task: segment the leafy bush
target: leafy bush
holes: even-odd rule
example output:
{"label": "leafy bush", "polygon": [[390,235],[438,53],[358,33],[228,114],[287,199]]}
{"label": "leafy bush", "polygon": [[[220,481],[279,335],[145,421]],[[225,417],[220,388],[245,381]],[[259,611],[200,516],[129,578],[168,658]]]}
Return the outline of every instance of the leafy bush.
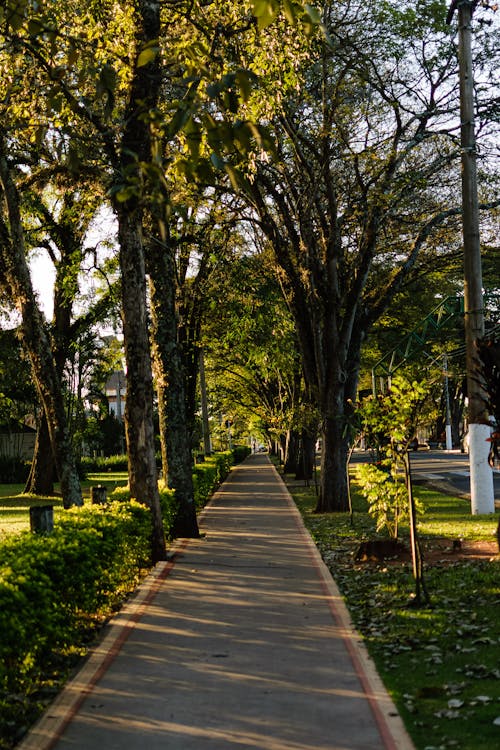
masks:
{"label": "leafy bush", "polygon": [[114,488],[110,494],[110,498],[114,501],[123,502],[128,502],[131,498],[130,488],[127,484],[122,486],[118,486]]}
{"label": "leafy bush", "polygon": [[[160,501],[163,524],[167,538],[171,538],[171,532],[175,518],[177,507],[174,490],[165,486],[160,483],[159,486]],[[131,497],[129,485],[115,487],[111,493],[111,500],[124,503],[130,501]]]}
{"label": "leafy bush", "polygon": [[202,508],[207,502],[212,494],[212,490],[217,484],[216,478],[217,476],[217,469],[215,465],[212,461],[207,460],[205,463],[195,465],[193,469],[193,484],[195,504],[198,509]]}
{"label": "leafy bush", "polygon": [[164,486],[160,486],[159,490],[160,496],[160,501],[163,524],[166,536],[168,539],[172,538],[172,529],[177,513],[177,503],[174,490]]}
{"label": "leafy bush", "polygon": [[45,675],[53,673],[56,664],[64,663],[64,656],[81,640],[96,617],[108,615],[137,584],[142,570],[150,566],[150,542],[151,526],[150,515],[145,507],[135,502],[69,509],[57,521],[51,535],[35,535],[25,532],[5,539],[0,550],[0,717],[0,737],[4,738],[16,729],[12,718],[19,710],[19,695],[32,693],[43,681]]}
{"label": "leafy bush", "polygon": [[235,463],[234,458],[234,451],[223,451],[225,452],[215,453],[209,459],[216,464],[217,470],[217,475],[216,479],[218,485],[225,480],[229,473],[233,464]]}
{"label": "leafy bush", "polygon": [[236,464],[241,463],[251,452],[250,446],[242,445],[237,445],[232,448],[233,459],[233,463]]}
{"label": "leafy bush", "polygon": [[[429,385],[411,382],[399,375],[392,379],[390,391],[377,397],[372,396],[365,398],[356,413],[359,428],[364,434],[369,444],[376,448],[380,459],[377,465],[363,465],[357,468],[357,478],[361,485],[360,490],[369,503],[369,512],[376,520],[376,528],[379,532],[384,527],[392,538],[398,538],[398,523],[410,516],[410,495],[406,483],[402,481],[402,476],[406,476],[410,480],[406,455],[410,441],[417,433],[417,429],[429,391]],[[413,497],[414,509],[418,509]]]}
{"label": "leafy bush", "polygon": [[201,508],[208,502],[214,491],[222,482],[227,477],[233,462],[233,455],[231,451],[227,451],[213,454],[206,458],[204,462],[194,466],[193,472],[194,497],[197,508]]}
{"label": "leafy bush", "polygon": [[126,455],[116,455],[108,457],[81,457],[81,468],[84,475],[89,473],[104,472],[119,472],[128,470],[128,460]]}
{"label": "leafy bush", "polygon": [[408,491],[403,481],[392,471],[390,463],[384,469],[372,464],[364,464],[357,467],[356,476],[360,486],[360,492],[366,499],[368,503],[368,512],[376,520],[376,530],[385,529],[391,538],[397,539],[399,522],[408,519]]}

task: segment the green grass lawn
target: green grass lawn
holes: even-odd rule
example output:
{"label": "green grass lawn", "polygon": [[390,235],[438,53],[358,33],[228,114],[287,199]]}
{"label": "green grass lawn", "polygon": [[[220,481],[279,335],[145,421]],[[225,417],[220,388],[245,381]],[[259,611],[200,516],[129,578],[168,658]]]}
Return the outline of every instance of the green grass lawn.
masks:
{"label": "green grass lawn", "polygon": [[[57,495],[44,497],[23,494],[24,485],[0,484],[0,534],[11,533],[17,533],[30,528],[29,513],[29,508],[34,505],[45,505],[50,504],[54,506],[54,513],[63,512],[61,497]],[[127,485],[128,477],[126,472],[107,472],[103,473],[88,474],[86,480],[81,483],[84,502],[90,501],[90,487],[100,485],[107,487],[108,495],[118,486]],[[59,488],[56,484],[55,491],[57,492]]]}
{"label": "green grass lawn", "polygon": [[[354,556],[360,541],[376,537],[373,520],[369,516],[363,499],[353,492],[354,515],[352,525],[348,514],[313,514],[316,499],[313,490],[285,477],[290,490],[319,549],[341,590],[356,627],[363,637],[381,675],[399,710],[417,749],[497,750],[500,745],[500,558],[496,556],[482,560],[464,559],[448,554],[444,562],[425,566],[425,579],[431,602],[430,606],[415,608],[410,605],[414,589],[411,563],[396,560],[377,563],[355,563]],[[418,526],[424,545],[438,538],[448,540],[450,550],[454,539],[492,541],[499,516],[471,516],[469,502],[416,486],[414,490],[425,511],[419,517]]]}

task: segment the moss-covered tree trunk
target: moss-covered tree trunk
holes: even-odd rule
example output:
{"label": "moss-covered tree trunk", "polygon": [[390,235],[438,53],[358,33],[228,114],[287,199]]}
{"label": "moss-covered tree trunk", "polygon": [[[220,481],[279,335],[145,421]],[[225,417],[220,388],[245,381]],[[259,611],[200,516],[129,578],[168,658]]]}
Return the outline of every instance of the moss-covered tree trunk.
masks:
{"label": "moss-covered tree trunk", "polygon": [[122,284],[122,315],[127,373],[127,384],[125,410],[125,431],[127,444],[129,483],[132,497],[150,506],[152,517],[152,558],[155,563],[165,558],[165,541],[159,495],[154,443],[153,402],[153,383],[148,332],[148,320],[146,300],[146,289],[141,218],[139,209],[133,211],[125,209],[117,211],[119,227],[120,261]]}
{"label": "moss-covered tree trunk", "polygon": [[[149,506],[152,514],[152,558],[154,563],[165,558],[166,553],[155,458],[153,415],[153,382],[149,339],[143,231],[143,205],[148,197],[143,185],[141,165],[152,161],[151,139],[148,118],[157,105],[161,83],[161,71],[158,54],[145,63],[139,58],[144,49],[157,41],[160,35],[160,3],[156,0],[137,0],[135,17],[136,57],[124,119],[125,125],[121,140],[114,189],[114,209],[118,220],[119,256],[122,290],[122,317],[127,369],[127,386],[125,412],[125,430],[128,456],[130,489],[133,497]],[[120,191],[126,192],[126,197]]]}
{"label": "moss-covered tree trunk", "polygon": [[176,290],[174,260],[167,242],[157,241],[149,244],[147,253],[151,304],[154,362],[157,386],[163,473],[168,485],[174,489],[177,503],[177,512],[172,532],[177,537],[199,537],[199,531],[197,522],[192,473],[191,438],[186,403],[186,387],[182,354],[179,341],[176,308]]}

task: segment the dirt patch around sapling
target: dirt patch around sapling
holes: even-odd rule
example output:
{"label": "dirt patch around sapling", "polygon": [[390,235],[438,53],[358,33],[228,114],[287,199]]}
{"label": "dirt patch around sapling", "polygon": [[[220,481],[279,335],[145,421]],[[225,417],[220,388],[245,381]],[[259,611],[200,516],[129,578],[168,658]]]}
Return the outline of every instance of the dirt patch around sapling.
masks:
{"label": "dirt patch around sapling", "polygon": [[[496,559],[500,556],[497,541],[453,539],[442,537],[440,538],[428,538],[420,540],[423,561],[426,566],[437,566],[448,565],[463,561],[480,561]],[[411,551],[408,542],[394,542],[387,540],[374,540],[361,543],[354,556],[355,565],[376,565],[382,562],[386,565],[395,565],[411,561]]]}

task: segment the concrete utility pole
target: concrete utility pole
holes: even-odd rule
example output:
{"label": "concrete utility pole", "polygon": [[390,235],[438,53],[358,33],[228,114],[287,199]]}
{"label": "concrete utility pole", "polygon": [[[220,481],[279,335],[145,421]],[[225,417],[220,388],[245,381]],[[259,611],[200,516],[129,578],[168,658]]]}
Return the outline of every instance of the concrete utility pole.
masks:
{"label": "concrete utility pole", "polygon": [[495,512],[493,480],[492,470],[488,463],[490,429],[486,404],[486,395],[478,361],[476,341],[484,336],[482,273],[479,232],[479,211],[478,207],[473,77],[471,44],[472,28],[472,15],[479,0],[453,0],[447,16],[447,23],[450,24],[456,9],[458,16],[461,134],[462,172],[462,213],[464,256],[464,286],[466,354],[468,405],[471,514],[486,514]]}

